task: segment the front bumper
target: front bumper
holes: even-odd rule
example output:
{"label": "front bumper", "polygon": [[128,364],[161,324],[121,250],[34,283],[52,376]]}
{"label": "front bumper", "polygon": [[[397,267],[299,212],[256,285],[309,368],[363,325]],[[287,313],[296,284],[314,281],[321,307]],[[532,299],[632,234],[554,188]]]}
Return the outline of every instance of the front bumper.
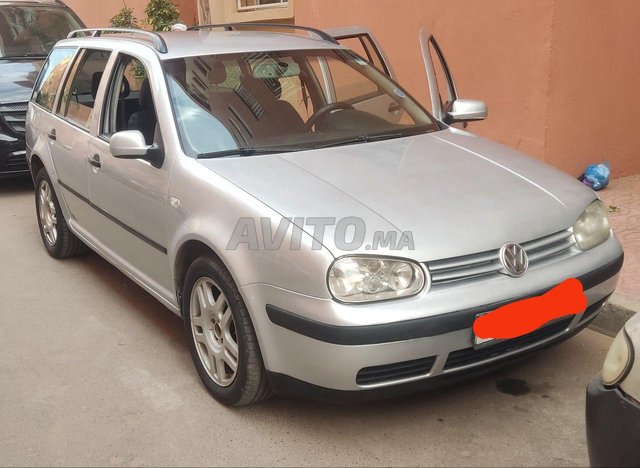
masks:
{"label": "front bumper", "polygon": [[640,403],[627,396],[619,388],[607,388],[603,385],[601,376],[598,375],[592,379],[587,388],[586,411],[587,441],[591,466],[635,466],[640,466]]}
{"label": "front bumper", "polygon": [[[606,298],[614,291],[623,261],[623,254],[619,243],[613,235],[605,244],[590,251],[528,273],[525,280],[506,277],[403,300],[357,306],[339,304],[332,300],[305,296],[264,284],[243,285],[241,291],[254,322],[264,361],[275,390],[282,393],[299,393],[321,397],[324,392],[333,400],[338,392],[343,395],[360,394],[360,398],[388,396],[449,382],[493,368],[539,348],[564,340],[583,328],[595,318]],[[497,341],[474,348],[472,326],[477,315],[514,301],[543,293],[569,277],[578,278],[583,284],[589,307],[581,314],[559,319],[532,333],[513,340]]]}
{"label": "front bumper", "polygon": [[[311,384],[287,375],[268,371],[269,380],[273,391],[278,394],[330,402],[362,402],[400,396],[441,387],[482,375],[518,362],[543,349],[566,340],[583,330],[597,315],[605,299],[593,305],[584,313],[584,317],[573,328],[564,326],[562,319],[549,325],[550,330],[541,329],[529,335],[513,340],[509,340],[479,349],[485,349],[478,361],[466,366],[457,368],[434,375],[434,371],[419,374],[416,379],[410,378],[398,381],[394,385],[364,386],[359,390],[338,390]],[[399,367],[405,363],[401,363],[394,369],[390,366],[375,366],[371,372],[403,372],[407,367]],[[561,327],[560,332],[556,327]],[[541,339],[540,332],[544,335]]]}
{"label": "front bumper", "polygon": [[19,137],[14,136],[7,133],[0,127],[0,178],[21,177],[30,175],[26,157],[26,147],[25,140]]}

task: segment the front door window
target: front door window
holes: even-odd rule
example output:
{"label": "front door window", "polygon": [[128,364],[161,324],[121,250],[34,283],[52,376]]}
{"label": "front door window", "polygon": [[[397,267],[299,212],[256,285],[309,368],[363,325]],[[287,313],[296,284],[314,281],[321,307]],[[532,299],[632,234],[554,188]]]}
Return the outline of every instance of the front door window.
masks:
{"label": "front door window", "polygon": [[101,129],[101,135],[107,139],[116,132],[128,130],[136,130],[142,133],[148,145],[154,144],[157,124],[157,116],[147,71],[143,64],[136,58],[126,54],[121,54],[110,82]]}

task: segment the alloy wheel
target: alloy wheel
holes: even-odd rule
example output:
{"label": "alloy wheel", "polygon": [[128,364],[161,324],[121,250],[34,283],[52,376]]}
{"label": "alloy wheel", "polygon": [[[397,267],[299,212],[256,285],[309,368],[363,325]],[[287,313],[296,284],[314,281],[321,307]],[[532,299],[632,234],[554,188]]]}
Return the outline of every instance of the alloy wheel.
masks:
{"label": "alloy wheel", "polygon": [[45,239],[49,245],[54,246],[58,238],[57,219],[57,214],[52,190],[50,184],[45,180],[43,180],[40,185],[39,192],[39,216]]}
{"label": "alloy wheel", "polygon": [[198,279],[192,290],[190,304],[190,318],[191,328],[199,358],[211,379],[219,386],[227,387],[233,383],[237,375],[239,351],[237,333],[231,309],[225,296],[220,287],[211,279],[206,277]]}

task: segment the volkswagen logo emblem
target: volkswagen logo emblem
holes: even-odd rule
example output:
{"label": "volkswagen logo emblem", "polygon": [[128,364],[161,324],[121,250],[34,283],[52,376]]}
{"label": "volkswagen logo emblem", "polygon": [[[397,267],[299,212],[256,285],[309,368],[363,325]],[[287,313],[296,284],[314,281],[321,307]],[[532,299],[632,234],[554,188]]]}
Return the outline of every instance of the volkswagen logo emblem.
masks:
{"label": "volkswagen logo emblem", "polygon": [[524,249],[519,245],[512,242],[508,242],[501,247],[499,255],[500,261],[504,268],[506,273],[513,277],[520,277],[526,273],[529,265],[528,257]]}

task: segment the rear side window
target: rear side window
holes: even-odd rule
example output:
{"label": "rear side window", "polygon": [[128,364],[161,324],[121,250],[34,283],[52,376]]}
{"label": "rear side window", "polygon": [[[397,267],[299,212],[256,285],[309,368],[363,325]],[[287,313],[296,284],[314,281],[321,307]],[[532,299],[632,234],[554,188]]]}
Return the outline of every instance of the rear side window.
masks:
{"label": "rear side window", "polygon": [[76,60],[64,86],[64,90],[60,100],[58,111],[63,117],[81,127],[87,128],[94,107],[98,89],[111,54],[107,51],[86,49]]}
{"label": "rear side window", "polygon": [[57,91],[64,75],[75,52],[76,48],[59,48],[53,50],[49,56],[41,72],[35,85],[32,100],[36,103],[48,110],[52,111]]}

